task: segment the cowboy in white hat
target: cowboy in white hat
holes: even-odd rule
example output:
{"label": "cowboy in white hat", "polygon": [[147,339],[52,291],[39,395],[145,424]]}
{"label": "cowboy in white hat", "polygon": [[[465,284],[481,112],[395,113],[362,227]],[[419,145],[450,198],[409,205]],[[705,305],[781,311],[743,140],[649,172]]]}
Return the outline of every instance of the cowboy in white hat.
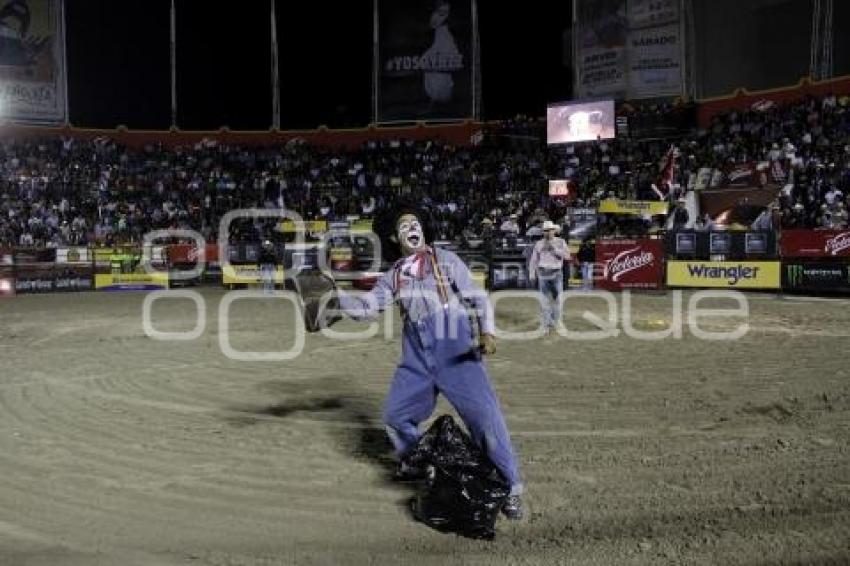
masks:
{"label": "cowboy in white hat", "polygon": [[544,237],[535,244],[531,255],[529,269],[529,276],[532,283],[536,282],[544,300],[541,315],[541,320],[547,334],[552,332],[561,316],[560,309],[560,296],[563,291],[563,273],[564,261],[570,259],[570,253],[565,240],[555,235],[560,232],[560,228],[550,220],[546,220],[542,227]]}

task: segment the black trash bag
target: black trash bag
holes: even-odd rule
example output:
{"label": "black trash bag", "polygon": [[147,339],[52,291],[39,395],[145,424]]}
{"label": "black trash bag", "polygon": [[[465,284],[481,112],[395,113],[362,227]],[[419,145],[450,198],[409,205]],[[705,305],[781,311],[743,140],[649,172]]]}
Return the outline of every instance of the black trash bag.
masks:
{"label": "black trash bag", "polygon": [[495,535],[495,521],[511,489],[495,467],[450,415],[442,415],[422,437],[417,447],[405,456],[405,463],[409,466],[427,471],[426,477],[411,505],[414,518],[441,532],[452,532],[471,538],[492,540]]}

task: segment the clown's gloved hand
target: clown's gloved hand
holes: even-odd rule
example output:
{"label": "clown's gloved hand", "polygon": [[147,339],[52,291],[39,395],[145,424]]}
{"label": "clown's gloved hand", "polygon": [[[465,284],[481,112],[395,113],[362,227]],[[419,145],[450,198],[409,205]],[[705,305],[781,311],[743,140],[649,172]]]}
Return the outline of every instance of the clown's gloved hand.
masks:
{"label": "clown's gloved hand", "polygon": [[496,349],[496,344],[495,337],[491,334],[485,333],[480,334],[480,348],[481,352],[485,355],[491,355],[495,353]]}

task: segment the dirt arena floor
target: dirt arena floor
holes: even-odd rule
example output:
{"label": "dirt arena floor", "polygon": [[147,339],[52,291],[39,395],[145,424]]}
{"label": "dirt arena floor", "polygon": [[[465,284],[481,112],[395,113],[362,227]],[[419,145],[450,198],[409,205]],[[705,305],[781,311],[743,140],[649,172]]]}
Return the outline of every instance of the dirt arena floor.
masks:
{"label": "dirt arena floor", "polygon": [[[221,290],[202,289],[208,324],[194,341],[156,341],[146,336],[142,324],[143,293],[25,296],[0,301],[0,565],[35,565],[516,564],[850,564],[850,302],[748,294],[750,332],[734,342],[698,341],[686,327],[681,338],[649,342],[625,336],[588,342],[549,337],[525,342],[502,341],[488,364],[518,450],[528,487],[526,520],[513,524],[500,519],[496,541],[476,541],[438,533],[410,519],[405,506],[411,492],[386,480],[391,460],[379,422],[380,406],[399,352],[398,337],[340,341],[311,334],[300,357],[284,362],[236,361],[223,356],[218,339]],[[282,350],[293,346],[293,307],[268,299],[232,303],[229,323],[232,346],[240,350]],[[151,317],[158,331],[191,330],[196,316],[193,302],[178,299],[155,302]],[[671,319],[671,294],[635,296],[635,325],[649,330]],[[534,326],[536,313],[532,303],[515,300],[499,304],[499,323],[512,330]],[[568,301],[567,326],[592,329],[581,316],[582,307],[601,312],[601,305],[587,297]],[[703,325],[714,330],[738,326],[741,319],[716,319]],[[364,325],[344,320],[334,330],[355,331]],[[442,401],[435,415],[451,410]]]}

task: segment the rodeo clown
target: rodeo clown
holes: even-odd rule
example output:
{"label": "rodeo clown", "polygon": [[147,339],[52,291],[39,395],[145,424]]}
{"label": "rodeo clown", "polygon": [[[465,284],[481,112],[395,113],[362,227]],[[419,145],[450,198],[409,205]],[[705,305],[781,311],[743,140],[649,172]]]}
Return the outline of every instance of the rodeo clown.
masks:
{"label": "rodeo clown", "polygon": [[[412,206],[404,206],[376,219],[373,230],[380,236],[384,257],[390,261],[401,255],[368,294],[357,296],[337,291],[339,311],[356,320],[373,320],[394,302],[399,304],[403,316],[402,358],[396,370],[383,410],[383,421],[400,460],[399,475],[412,477],[421,471],[405,466],[404,455],[416,446],[420,437],[418,425],[429,417],[435,407],[438,393],[442,393],[458,412],[476,442],[484,451],[512,489],[501,511],[508,519],[522,518],[521,494],[523,490],[516,457],[499,403],[481,359],[481,353],[492,354],[495,350],[494,325],[492,309],[483,291],[472,282],[469,270],[459,257],[452,252],[428,246],[431,228],[428,215]],[[476,314],[471,316],[464,303]]]}

